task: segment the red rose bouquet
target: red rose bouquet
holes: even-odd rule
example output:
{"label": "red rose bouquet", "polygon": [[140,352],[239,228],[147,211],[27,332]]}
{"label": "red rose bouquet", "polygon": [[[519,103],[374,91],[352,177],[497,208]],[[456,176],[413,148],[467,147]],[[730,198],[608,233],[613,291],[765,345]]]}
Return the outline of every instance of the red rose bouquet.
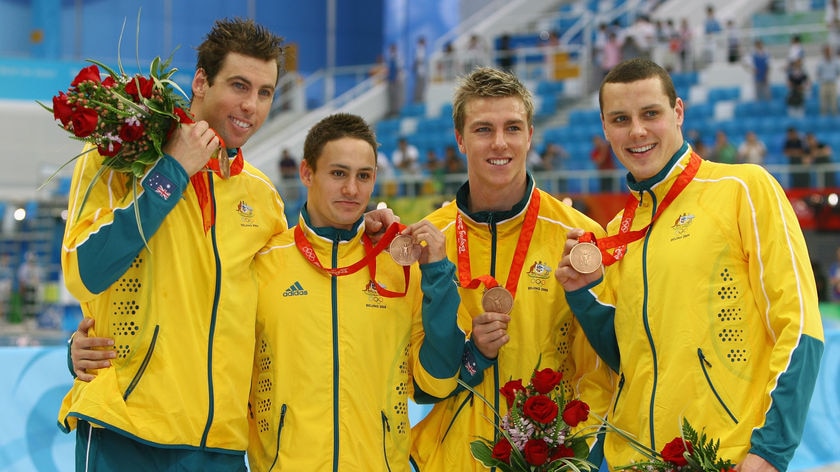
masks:
{"label": "red rose bouquet", "polygon": [[[144,174],[148,166],[154,163],[163,155],[162,146],[176,123],[191,123],[192,119],[188,113],[189,100],[184,92],[171,78],[178,69],[171,67],[172,56],[163,62],[158,56],[151,63],[148,75],[126,73],[118,59],[117,72],[98,61],[87,59],[91,64],[79,72],[66,91],[60,91],[52,100],[52,107],[37,102],[53,115],[57,123],[74,138],[88,144],[84,151],[72,158],[49,178],[47,183],[66,165],[88,152],[97,150],[103,160],[99,175],[108,170],[128,174],[127,187],[131,189],[136,200],[137,182]],[[135,214],[141,237],[146,241],[140,222],[139,210],[135,204]],[[103,78],[100,68],[108,74]],[[139,16],[138,12],[138,36],[139,32]]]}
{"label": "red rose bouquet", "polygon": [[[177,69],[170,67],[171,58],[165,61],[156,58],[152,63],[148,75],[128,75],[120,68],[118,72],[95,60],[87,60],[93,64],[83,68],[72,82],[66,92],[61,91],[53,99],[53,107],[40,104],[53,114],[59,125],[76,139],[92,144],[103,158],[103,167],[142,178],[147,167],[163,155],[161,147],[174,123],[187,119],[186,109],[188,104],[185,94],[171,78]],[[100,67],[107,72],[107,76],[102,79]]]}
{"label": "red rose bouquet", "polygon": [[[535,369],[528,385],[523,385],[521,379],[508,381],[499,391],[507,399],[508,413],[502,417],[497,413],[500,423],[496,440],[481,438],[471,443],[471,452],[476,459],[487,467],[494,467],[503,472],[552,472],[568,470],[580,471],[597,470],[597,466],[588,462],[589,449],[586,439],[595,434],[572,433],[571,429],[589,417],[589,406],[579,399],[567,400],[561,383],[562,373],[548,368],[540,370]],[[462,384],[491,407],[491,403],[466,384]]]}
{"label": "red rose bouquet", "polygon": [[683,419],[680,436],[667,443],[661,451],[654,451],[630,437],[625,433],[618,431],[625,439],[629,441],[631,446],[645,456],[647,460],[627,465],[614,467],[614,470],[625,470],[675,472],[730,472],[734,470],[734,464],[728,460],[718,458],[719,440],[708,439],[703,431],[697,432],[687,420]]}

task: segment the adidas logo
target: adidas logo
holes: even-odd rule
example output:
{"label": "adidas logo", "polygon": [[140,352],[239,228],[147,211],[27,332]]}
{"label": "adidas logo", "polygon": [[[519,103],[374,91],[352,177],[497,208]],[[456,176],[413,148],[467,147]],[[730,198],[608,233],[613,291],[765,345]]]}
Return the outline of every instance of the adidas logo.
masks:
{"label": "adidas logo", "polygon": [[283,297],[297,296],[308,295],[308,291],[304,289],[299,282],[296,282],[293,284],[283,292]]}

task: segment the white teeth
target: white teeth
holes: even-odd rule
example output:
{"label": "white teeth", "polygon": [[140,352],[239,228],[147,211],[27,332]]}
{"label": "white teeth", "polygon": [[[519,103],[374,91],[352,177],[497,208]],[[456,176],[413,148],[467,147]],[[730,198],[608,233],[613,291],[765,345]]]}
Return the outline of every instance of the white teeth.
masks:
{"label": "white teeth", "polygon": [[653,148],[654,146],[653,144],[638,148],[630,148],[631,153],[632,152],[637,153],[645,152]]}
{"label": "white teeth", "polygon": [[237,126],[243,128],[250,128],[252,125],[243,121],[238,120],[234,118],[232,118],[232,122]]}
{"label": "white teeth", "polygon": [[493,165],[504,165],[508,163],[510,161],[507,159],[492,159],[488,161]]}

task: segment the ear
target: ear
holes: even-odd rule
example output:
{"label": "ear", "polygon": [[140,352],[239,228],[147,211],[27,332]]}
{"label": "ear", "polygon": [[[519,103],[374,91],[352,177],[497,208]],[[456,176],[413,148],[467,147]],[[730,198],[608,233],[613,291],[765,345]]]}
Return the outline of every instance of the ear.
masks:
{"label": "ear", "polygon": [[206,73],[203,68],[198,68],[195,73],[192,83],[192,91],[194,97],[203,98],[206,93],[207,88],[210,86],[208,78]]}
{"label": "ear", "polygon": [[309,165],[307,161],[302,159],[299,168],[299,173],[301,182],[307,187],[311,187],[314,171]]}
{"label": "ear", "polygon": [[459,150],[461,154],[466,155],[466,151],[463,142],[463,135],[457,130],[455,130],[455,136],[458,147],[458,151]]}

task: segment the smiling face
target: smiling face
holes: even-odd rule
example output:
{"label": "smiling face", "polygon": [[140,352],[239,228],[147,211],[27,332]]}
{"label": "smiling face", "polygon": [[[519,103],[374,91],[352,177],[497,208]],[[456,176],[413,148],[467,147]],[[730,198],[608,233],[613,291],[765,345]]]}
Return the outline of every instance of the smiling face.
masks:
{"label": "smiling face", "polygon": [[325,143],[314,169],[306,160],[301,162],[300,169],[301,180],[308,189],[307,206],[311,224],[316,227],[331,227],[341,229],[351,229],[365,211],[374,188],[376,172],[376,152],[366,140],[348,137],[344,137]]}
{"label": "smiling face", "polygon": [[259,128],[267,118],[273,100],[277,78],[277,63],[273,60],[263,60],[236,53],[229,53],[225,59],[221,68],[212,81],[212,85],[203,69],[197,69],[192,85],[193,95],[191,111],[197,119],[207,121],[212,129],[223,138],[227,148],[237,148],[243,146],[247,141]]}
{"label": "smiling face", "polygon": [[653,177],[664,167],[684,143],[681,127],[684,119],[684,106],[682,100],[677,98],[674,106],[670,105],[669,98],[665,93],[659,76],[626,83],[605,83],[602,88],[601,95],[603,128],[606,139],[609,141],[616,156],[638,182]]}
{"label": "smiling face", "polygon": [[530,147],[533,128],[529,126],[527,111],[522,99],[516,96],[475,98],[466,103],[463,132],[456,131],[456,138],[460,152],[467,156],[468,172],[473,210],[480,209],[485,203],[497,209],[508,209],[523,197],[526,183],[526,164],[527,154]]}

